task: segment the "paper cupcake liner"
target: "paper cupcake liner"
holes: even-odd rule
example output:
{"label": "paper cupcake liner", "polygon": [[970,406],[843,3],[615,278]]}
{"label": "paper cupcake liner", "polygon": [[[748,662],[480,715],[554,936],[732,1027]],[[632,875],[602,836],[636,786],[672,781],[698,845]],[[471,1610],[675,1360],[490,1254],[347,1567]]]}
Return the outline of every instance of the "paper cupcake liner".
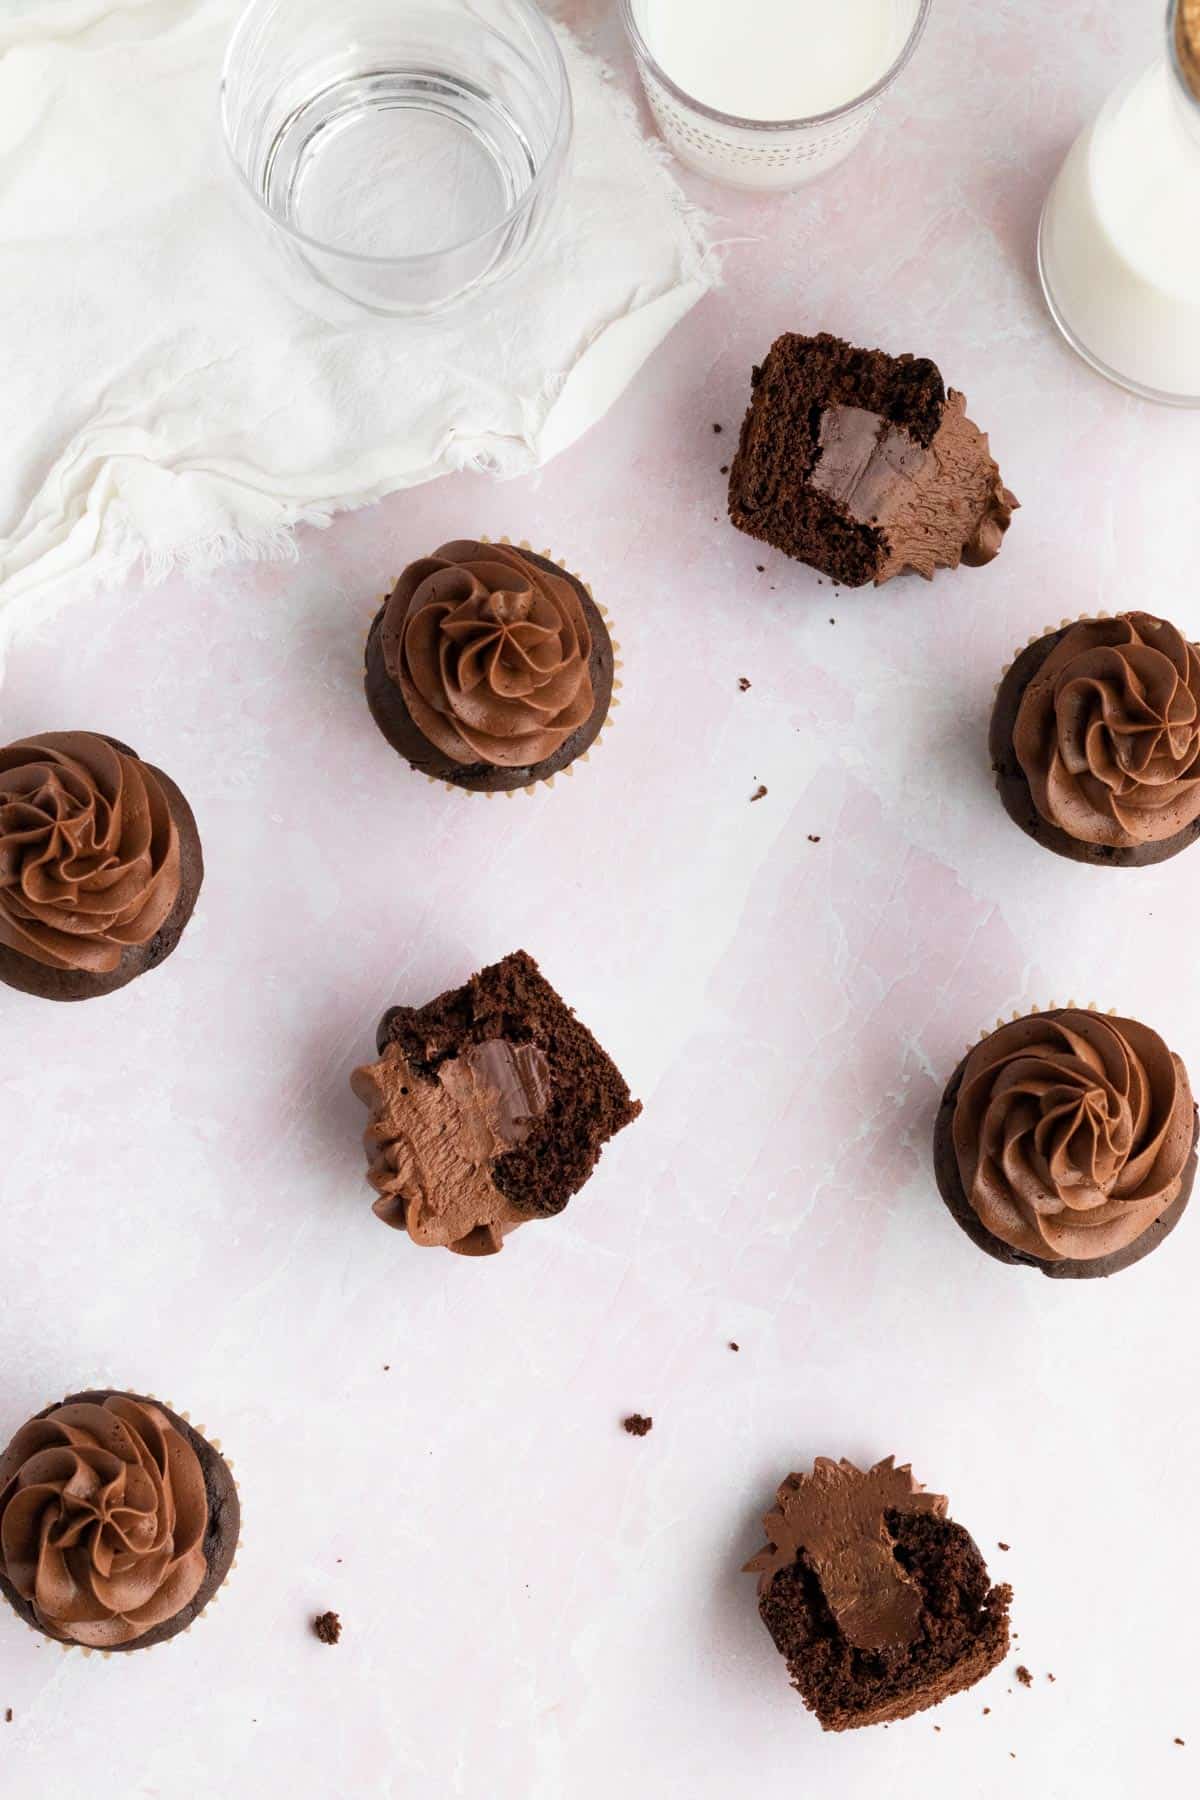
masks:
{"label": "paper cupcake liner", "polygon": [[1061,1003],[1053,1000],[1046,1004],[1015,1010],[1009,1016],[997,1018],[993,1025],[983,1028],[976,1039],[967,1045],[965,1054],[969,1056],[977,1047],[1007,1025],[1029,1018],[1065,1011],[1074,1011],[1091,1013],[1101,1017],[1119,1017],[1117,1007],[1102,1008],[1094,999],[1082,1004],[1073,998]]}
{"label": "paper cupcake liner", "polygon": [[1068,629],[1078,624],[1101,622],[1111,620],[1119,616],[1109,611],[1102,611],[1094,613],[1085,613],[1073,618],[1063,618],[1058,625],[1048,624],[1028,638],[1025,643],[1017,646],[1008,662],[1003,666],[1000,679],[996,684],[995,692],[998,695],[1004,680],[1009,674],[1018,658],[1027,650],[1056,632]]}
{"label": "paper cupcake liner", "polygon": [[[243,1517],[241,1492],[232,1461],[224,1452],[220,1439],[210,1434],[204,1426],[195,1423],[188,1412],[175,1406],[170,1400],[160,1400],[157,1396],[145,1394],[138,1397],[166,1408],[186,1423],[220,1455],[229,1473],[238,1498],[239,1514],[238,1542],[228,1569],[220,1584],[190,1624],[166,1639],[154,1644],[138,1646],[136,1639],[132,1640],[128,1649],[120,1650],[105,1649],[51,1637],[39,1627],[20,1615],[16,1615],[35,1636],[67,1653],[76,1653],[84,1658],[96,1657],[107,1660],[117,1657],[126,1657],[136,1649],[162,1650],[185,1637],[205,1618],[224,1593],[237,1567],[244,1543]],[[118,1394],[133,1392],[114,1384],[98,1383],[95,1390]]]}
{"label": "paper cupcake liner", "polygon": [[[548,548],[536,549],[528,539],[514,540],[506,534],[495,540],[481,533],[474,541],[484,544],[494,543],[529,552],[556,564],[563,572],[582,585],[602,618],[611,642],[614,672],[608,710],[604,721],[588,748],[565,767],[548,776],[539,778],[518,788],[484,791],[464,787],[418,770],[413,770],[432,784],[449,792],[479,799],[513,799],[519,794],[530,796],[540,789],[553,789],[557,780],[572,777],[577,766],[587,763],[615,722],[614,716],[620,704],[620,691],[624,685],[619,674],[624,666],[620,644],[615,633],[609,608],[596,599],[591,584],[577,571],[572,570]],[[374,606],[364,634],[364,647],[380,607],[390,596],[386,592]]]}

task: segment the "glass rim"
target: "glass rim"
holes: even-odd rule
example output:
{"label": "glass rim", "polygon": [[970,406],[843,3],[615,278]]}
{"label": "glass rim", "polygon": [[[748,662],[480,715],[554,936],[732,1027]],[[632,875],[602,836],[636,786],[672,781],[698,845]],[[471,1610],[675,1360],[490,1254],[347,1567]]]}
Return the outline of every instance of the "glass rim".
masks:
{"label": "glass rim", "polygon": [[874,84],[851,99],[825,112],[784,120],[752,119],[729,113],[709,105],[688,92],[670,77],[650,51],[634,13],[635,0],[620,0],[623,21],[637,58],[675,99],[697,114],[714,123],[750,132],[777,133],[837,122],[867,103],[879,98],[909,63],[923,34],[934,0],[918,0],[916,17],[910,33],[894,60]]}
{"label": "glass rim", "polygon": [[514,224],[536,201],[572,132],[573,103],[569,76],[559,37],[535,0],[512,0],[550,51],[552,70],[558,81],[558,106],[552,130],[550,147],[527,188],[497,221],[472,235],[431,250],[399,255],[377,255],[346,249],[303,232],[271,208],[251,180],[235,149],[228,100],[232,62],[253,14],[270,0],[247,0],[233,27],[224,55],[219,88],[222,137],[228,158],[240,183],[263,216],[291,240],[327,257],[336,257],[349,264],[378,268],[407,268],[431,263],[482,246]]}

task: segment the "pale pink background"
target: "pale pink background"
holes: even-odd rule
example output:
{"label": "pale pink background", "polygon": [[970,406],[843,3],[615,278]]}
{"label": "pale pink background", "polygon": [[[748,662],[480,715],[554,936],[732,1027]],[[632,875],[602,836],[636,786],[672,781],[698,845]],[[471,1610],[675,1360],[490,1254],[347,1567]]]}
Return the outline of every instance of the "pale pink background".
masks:
{"label": "pale pink background", "polygon": [[[990,788],[984,737],[994,680],[1016,643],[1067,614],[1146,605],[1200,635],[1194,552],[1200,418],[1147,409],[1094,379],[1054,338],[1036,291],[1031,255],[1038,207],[1066,143],[1116,80],[1152,52],[1160,6],[940,3],[921,55],[857,159],[815,191],[761,202],[691,184],[733,243],[726,287],[693,315],[603,425],[540,479],[505,488],[463,476],[304,536],[299,562],[83,602],[13,651],[1,702],[4,737],[69,725],[115,732],[174,773],[196,804],[210,867],[198,914],[173,963],[114,999],[66,1010],[4,991],[2,1435],[70,1386],[107,1381],[159,1392],[219,1435],[236,1462],[247,1518],[240,1567],[217,1609],[173,1648],[105,1661],[62,1652],[0,1617],[0,1764],[4,1793],[85,1796],[466,1796],[470,1800],[785,1800],[809,1792],[941,1800],[1194,1793],[1200,1738],[1195,1671],[1199,1222],[1111,1284],[1057,1285],[982,1258],[945,1216],[932,1185],[928,1136],[938,1093],[969,1038],[1009,1009],[1073,996],[1143,1015],[1200,1069],[1194,857],[1138,874],[1081,870],[1038,851],[1009,824]],[[618,1059],[647,1107],[561,1221],[525,1231],[492,1263],[417,1253],[372,1220],[347,1077],[386,1003],[423,1000],[514,945],[526,945]],[[930,354],[965,391],[1024,506],[997,566],[850,596],[760,550],[725,523],[723,481],[753,362],[789,326]],[[1020,1653],[980,1690],[891,1730],[825,1739],[792,1695],[740,1569],[779,1477],[821,1452],[870,1459],[894,1450],[943,1491],[1015,1590]],[[548,545],[591,579],[616,616],[628,663],[618,723],[586,768],[532,799],[472,801],[411,776],[372,729],[360,694],[361,641],[377,597],[401,564],[455,534],[508,532]],[[308,1635],[308,1617],[333,1606],[346,1624],[336,1651]],[[600,46],[621,58],[611,6],[594,0]],[[618,1428],[634,1408],[656,1417],[641,1443]]]}

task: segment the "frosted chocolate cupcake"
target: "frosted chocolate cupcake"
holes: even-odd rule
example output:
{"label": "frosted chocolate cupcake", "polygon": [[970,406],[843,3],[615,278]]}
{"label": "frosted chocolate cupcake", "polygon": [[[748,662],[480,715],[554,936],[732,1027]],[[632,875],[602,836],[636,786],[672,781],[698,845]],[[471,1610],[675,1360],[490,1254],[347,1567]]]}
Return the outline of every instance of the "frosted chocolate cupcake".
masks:
{"label": "frosted chocolate cupcake", "polygon": [[187,1629],[222,1586],[237,1551],[241,1512],[232,1473],[217,1449],[162,1402],[111,1390],[93,1390],[71,1396],[22,1426],[0,1458],[0,1590],[25,1622],[53,1640],[108,1651],[136,1650],[157,1645]]}
{"label": "frosted chocolate cupcake", "polygon": [[89,732],[51,732],[0,748],[0,981],[30,994],[68,1002],[111,993],[165,960],[175,948],[192,913],[203,878],[202,850],[191,807],[173,781],[117,740]]}
{"label": "frosted chocolate cupcake", "polygon": [[354,1071],[350,1084],[371,1113],[364,1139],[377,1217],[422,1247],[442,1247],[473,1258],[497,1253],[508,1234],[526,1222],[559,1214],[589,1179],[608,1140],[642,1112],[615,1064],[523,951],[516,951],[420,1008],[394,1007],[382,1017],[377,1036],[378,1059]]}
{"label": "frosted chocolate cupcake", "polygon": [[838,1731],[895,1721],[926,1709],[982,1679],[1008,1653],[1010,1588],[991,1585],[984,1559],[966,1530],[947,1518],[947,1499],[920,1488],[907,1465],[898,1468],[891,1457],[864,1472],[845,1460],[818,1458],[810,1474],[791,1474],[778,1489],[777,1507],[763,1520],[769,1543],[745,1568],[759,1575],[759,1611],[798,1692],[825,1730]]}
{"label": "frosted chocolate cupcake", "polygon": [[1034,840],[1064,857],[1089,864],[1128,867],[1162,863],[1200,838],[1200,652],[1173,624],[1135,611],[1108,619],[1080,620],[1038,638],[1018,656],[1000,685],[991,722],[990,752],[1000,797],[1011,818]]}
{"label": "frosted chocolate cupcake", "polygon": [[1001,1262],[1037,1269],[1053,1278],[1099,1278],[1123,1270],[1150,1254],[1177,1225],[1191,1195],[1197,1164],[1197,1113],[1186,1068],[1156,1033],[1135,1021],[1070,1007],[1016,1019],[988,1035],[960,1064],[945,1091],[935,1126],[935,1162],[940,1194],[954,1217],[976,1245]]}
{"label": "frosted chocolate cupcake", "polygon": [[582,580],[527,548],[467,540],[449,543],[404,571],[373,622],[367,645],[365,688],[372,715],[387,741],[421,774],[475,792],[512,791],[552,777],[582,756],[597,739],[608,717],[614,678],[614,649],[602,615]]}

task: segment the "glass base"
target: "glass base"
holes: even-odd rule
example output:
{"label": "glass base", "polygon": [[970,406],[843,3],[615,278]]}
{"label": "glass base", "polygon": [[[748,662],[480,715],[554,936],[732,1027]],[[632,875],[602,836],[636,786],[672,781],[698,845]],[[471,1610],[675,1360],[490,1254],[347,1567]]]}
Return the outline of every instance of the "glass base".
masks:
{"label": "glass base", "polygon": [[1140,398],[1157,404],[1179,408],[1200,408],[1200,396],[1193,397],[1161,391],[1147,387],[1111,367],[1087,347],[1070,326],[1054,295],[1047,269],[1045,251],[1046,226],[1049,203],[1043,210],[1039,224],[1037,243],[1037,266],[1043,293],[1048,310],[1061,335],[1074,352],[1096,372],[1115,385]]}

